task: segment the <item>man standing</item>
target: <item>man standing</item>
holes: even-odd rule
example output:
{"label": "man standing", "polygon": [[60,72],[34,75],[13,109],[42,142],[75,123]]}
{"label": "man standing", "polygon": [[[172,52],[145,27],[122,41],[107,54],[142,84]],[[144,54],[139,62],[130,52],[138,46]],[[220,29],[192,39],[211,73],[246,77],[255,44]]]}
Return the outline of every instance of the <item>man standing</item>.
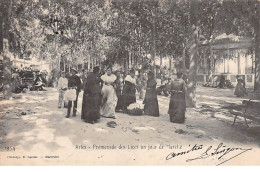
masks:
{"label": "man standing", "polygon": [[67,90],[68,86],[68,81],[66,77],[65,78],[65,73],[63,70],[61,73],[61,76],[58,81],[59,97],[58,108],[62,108],[61,107],[64,97],[65,91]]}
{"label": "man standing", "polygon": [[[77,72],[78,73],[76,69],[74,68],[71,69],[72,73],[72,76],[69,77],[68,83],[68,87],[71,88],[75,88],[76,90],[76,99],[73,104],[73,116],[76,116],[77,108],[77,104],[79,92],[81,91],[81,81],[79,76],[77,76]],[[70,116],[72,104],[72,101],[69,101],[68,104],[68,109],[66,118],[69,118]]]}

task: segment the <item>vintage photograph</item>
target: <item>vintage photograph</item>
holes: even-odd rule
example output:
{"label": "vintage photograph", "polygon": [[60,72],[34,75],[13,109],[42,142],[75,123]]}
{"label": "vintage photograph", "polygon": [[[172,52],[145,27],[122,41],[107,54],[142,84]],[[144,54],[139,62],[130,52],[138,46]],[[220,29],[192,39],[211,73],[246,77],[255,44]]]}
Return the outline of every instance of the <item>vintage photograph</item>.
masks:
{"label": "vintage photograph", "polygon": [[260,166],[260,160],[260,0],[0,0],[0,166],[57,166],[127,166]]}

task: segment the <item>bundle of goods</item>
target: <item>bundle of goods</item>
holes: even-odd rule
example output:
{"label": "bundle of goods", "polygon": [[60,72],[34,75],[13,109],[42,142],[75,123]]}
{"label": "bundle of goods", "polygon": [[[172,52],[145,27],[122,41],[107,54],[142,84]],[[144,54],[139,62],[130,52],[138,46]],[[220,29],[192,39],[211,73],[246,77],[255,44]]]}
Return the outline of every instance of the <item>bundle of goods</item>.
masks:
{"label": "bundle of goods", "polygon": [[143,113],[143,106],[141,104],[137,103],[132,103],[134,104],[129,105],[127,109],[127,113],[134,116],[141,116]]}

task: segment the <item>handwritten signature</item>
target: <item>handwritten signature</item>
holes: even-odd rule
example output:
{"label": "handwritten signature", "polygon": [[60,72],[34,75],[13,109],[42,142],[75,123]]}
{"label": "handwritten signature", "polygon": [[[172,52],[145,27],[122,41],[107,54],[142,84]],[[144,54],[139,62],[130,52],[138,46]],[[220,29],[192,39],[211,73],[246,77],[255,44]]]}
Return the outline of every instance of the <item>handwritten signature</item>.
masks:
{"label": "handwritten signature", "polygon": [[[216,147],[218,148],[213,149],[213,146],[209,146],[206,150],[205,152],[204,152],[199,156],[195,158],[185,160],[188,162],[201,159],[205,159],[207,158],[216,156],[219,161],[221,161],[223,157],[224,161],[221,162],[217,164],[217,166],[223,164],[240,155],[250,150],[252,150],[252,148],[247,149],[239,148],[231,148],[227,147],[222,143],[221,143]],[[199,145],[195,144],[191,149],[177,153],[173,152],[168,155],[167,154],[166,160],[169,160],[173,158],[187,154],[188,154],[195,151],[201,150],[203,149],[203,145]],[[232,156],[227,159],[224,159],[225,156],[229,154],[231,155],[231,152],[233,152]]]}

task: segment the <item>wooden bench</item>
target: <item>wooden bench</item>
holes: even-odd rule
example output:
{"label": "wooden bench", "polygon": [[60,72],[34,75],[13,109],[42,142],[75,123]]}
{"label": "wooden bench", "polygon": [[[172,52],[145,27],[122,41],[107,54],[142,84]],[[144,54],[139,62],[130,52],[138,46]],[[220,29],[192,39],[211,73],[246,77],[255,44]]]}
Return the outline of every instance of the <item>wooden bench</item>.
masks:
{"label": "wooden bench", "polygon": [[251,100],[243,100],[242,102],[245,106],[245,110],[243,112],[235,110],[232,109],[230,112],[231,114],[235,115],[234,120],[232,126],[234,125],[238,116],[239,116],[243,117],[245,122],[248,128],[249,126],[247,122],[247,120],[250,116],[250,114],[249,110],[253,110],[250,112],[254,111],[253,112],[257,113],[258,116],[260,112],[260,100],[255,100],[249,99]]}

